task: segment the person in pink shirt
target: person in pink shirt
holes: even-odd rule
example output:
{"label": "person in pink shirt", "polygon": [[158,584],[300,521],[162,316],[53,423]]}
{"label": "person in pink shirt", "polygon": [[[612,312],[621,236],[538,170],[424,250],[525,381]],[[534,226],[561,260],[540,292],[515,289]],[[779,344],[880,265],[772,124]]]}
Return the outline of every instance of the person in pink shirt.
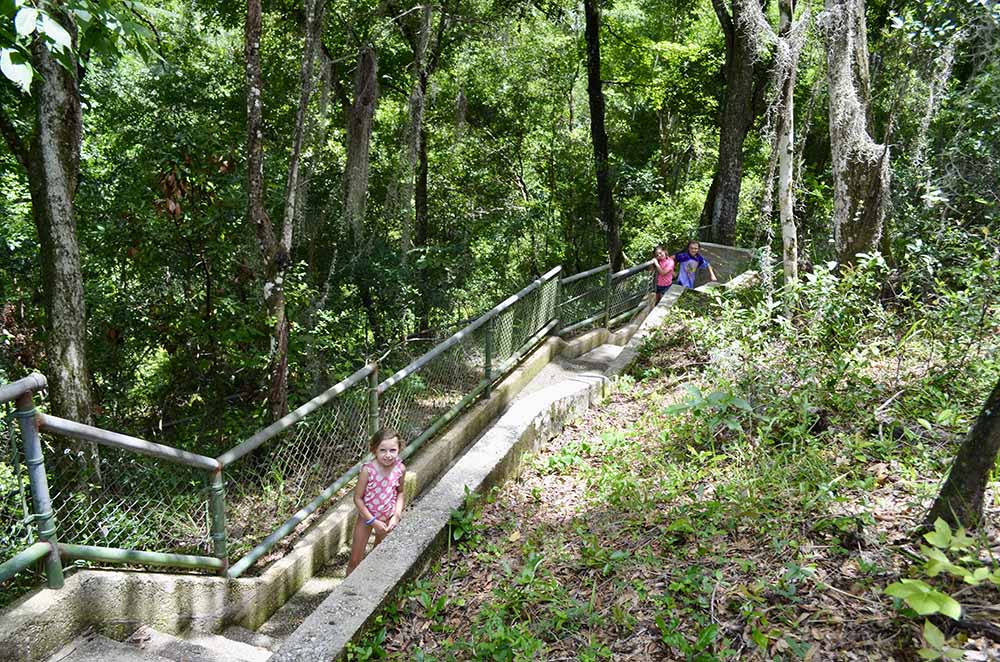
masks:
{"label": "person in pink shirt", "polygon": [[399,457],[406,445],[395,430],[383,428],[373,435],[369,446],[374,459],[362,466],[354,492],[354,502],[359,514],[354,529],[350,558],[347,568],[347,574],[351,573],[365,557],[367,545],[374,530],[375,544],[379,544],[399,523],[404,506],[403,482],[406,469]]}
{"label": "person in pink shirt", "polygon": [[672,284],[675,266],[675,260],[670,256],[666,252],[662,245],[658,245],[654,251],[654,268],[656,272],[656,303],[659,303],[663,295],[669,288]]}

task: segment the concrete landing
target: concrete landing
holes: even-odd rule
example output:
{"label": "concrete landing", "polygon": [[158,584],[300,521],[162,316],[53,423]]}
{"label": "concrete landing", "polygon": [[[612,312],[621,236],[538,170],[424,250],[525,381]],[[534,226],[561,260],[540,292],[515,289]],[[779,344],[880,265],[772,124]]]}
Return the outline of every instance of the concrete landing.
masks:
{"label": "concrete landing", "polygon": [[99,634],[85,633],[49,658],[48,662],[265,662],[271,657],[271,651],[217,635],[194,634],[186,637],[177,637],[143,626],[125,641],[120,642]]}
{"label": "concrete landing", "polygon": [[551,385],[568,380],[572,381],[597,375],[603,375],[606,368],[623,350],[623,346],[604,344],[576,358],[555,357],[517,396],[513,402],[517,402],[529,397]]}
{"label": "concrete landing", "polygon": [[162,657],[154,653],[140,650],[128,645],[94,633],[84,633],[51,656],[47,662],[171,662],[168,658]]}

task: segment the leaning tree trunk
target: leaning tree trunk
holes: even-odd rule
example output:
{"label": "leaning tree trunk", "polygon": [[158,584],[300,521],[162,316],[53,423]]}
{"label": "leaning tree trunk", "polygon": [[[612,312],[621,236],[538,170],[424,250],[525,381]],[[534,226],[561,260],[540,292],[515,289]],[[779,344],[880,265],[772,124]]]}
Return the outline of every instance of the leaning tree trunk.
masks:
{"label": "leaning tree trunk", "polygon": [[834,184],[834,203],[833,230],[838,262],[842,264],[852,263],[857,254],[872,251],[878,247],[889,196],[890,164],[888,145],[877,144],[871,136],[868,115],[868,95],[869,85],[867,41],[863,0],[826,0],[825,9],[819,21],[826,37],[830,133]]}
{"label": "leaning tree trunk", "polygon": [[287,413],[287,359],[288,323],[285,313],[285,304],[282,274],[288,262],[288,253],[280,251],[281,245],[275,237],[272,222],[264,207],[262,88],[260,61],[261,18],[261,0],[248,0],[245,28],[245,71],[247,90],[247,118],[248,218],[255,230],[264,266],[264,283],[263,294],[269,319],[273,322],[268,371],[270,378],[268,393],[268,408],[271,418],[275,420]]}
{"label": "leaning tree trunk", "polygon": [[298,205],[300,157],[305,134],[306,116],[313,86],[313,66],[322,23],[322,3],[318,0],[304,0],[305,20],[305,36],[300,73],[300,97],[293,137],[285,199],[285,209],[280,237],[275,236],[273,225],[264,205],[262,86],[260,56],[261,22],[261,0],[248,0],[245,28],[245,69],[247,96],[248,217],[256,232],[264,266],[263,293],[269,320],[273,321],[268,370],[269,377],[268,408],[272,421],[280,418],[288,412],[287,400],[289,323],[287,316],[284,290],[286,270],[289,264],[296,210]]}
{"label": "leaning tree trunk", "polygon": [[953,462],[947,478],[925,521],[926,526],[931,527],[939,517],[954,527],[974,528],[980,523],[987,482],[1000,454],[1000,380],[989,395],[977,420],[963,442]]}
{"label": "leaning tree trunk", "polygon": [[763,89],[764,68],[758,61],[755,50],[756,40],[747,32],[748,22],[743,19],[740,0],[732,1],[732,15],[728,12],[722,0],[713,0],[713,7],[724,33],[726,46],[724,67],[725,95],[721,111],[718,165],[702,211],[700,224],[710,231],[701,233],[716,242],[730,244],[734,243],[744,161],[743,144],[756,118],[761,111],[760,99]]}
{"label": "leaning tree trunk", "polygon": [[39,235],[43,289],[47,315],[49,366],[47,371],[53,400],[53,410],[57,415],[87,424],[93,423],[93,405],[86,351],[86,316],[79,247],[77,242],[74,200],[78,179],[82,122],[80,92],[74,73],[56,62],[42,40],[36,39],[32,49],[33,63],[40,77],[33,90],[36,98],[35,137],[31,143],[27,167],[33,214]]}
{"label": "leaning tree trunk", "polygon": [[588,95],[591,118],[591,134],[593,146],[598,199],[602,224],[606,232],[609,261],[614,272],[622,268],[623,256],[618,219],[616,215],[612,193],[608,160],[609,156],[608,140],[605,125],[605,103],[602,86],[600,55],[600,13],[597,4],[598,0],[584,0],[585,18],[585,37],[587,45]]}

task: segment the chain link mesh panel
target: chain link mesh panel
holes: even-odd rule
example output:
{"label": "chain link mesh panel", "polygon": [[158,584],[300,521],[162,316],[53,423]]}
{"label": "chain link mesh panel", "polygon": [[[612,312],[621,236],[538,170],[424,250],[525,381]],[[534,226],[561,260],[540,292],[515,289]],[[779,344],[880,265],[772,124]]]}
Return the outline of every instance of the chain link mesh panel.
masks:
{"label": "chain link mesh panel", "polygon": [[395,428],[408,440],[416,439],[436,421],[475,389],[485,377],[485,347],[488,335],[490,343],[490,360],[494,379],[500,376],[497,369],[522,349],[528,340],[554,318],[558,285],[557,278],[551,278],[499,313],[491,320],[466,336],[454,346],[386,390],[380,398],[383,425]]}
{"label": "chain link mesh panel", "polygon": [[[609,269],[604,269],[596,273],[567,283],[564,281],[561,285],[560,301],[558,311],[561,327],[565,328],[597,315],[603,314],[605,306],[607,289],[606,282],[608,275]],[[598,319],[589,325],[585,325],[573,331],[574,334],[584,332],[602,320]]]}
{"label": "chain link mesh panel", "polygon": [[43,446],[59,540],[68,543],[146,551],[209,555],[211,550],[208,538],[206,472],[167,461],[116,448],[106,447],[43,433]]}
{"label": "chain link mesh panel", "polygon": [[627,276],[613,279],[611,285],[609,312],[609,319],[612,319],[637,307],[645,295],[651,291],[653,280],[648,270],[642,270]]}
{"label": "chain link mesh panel", "polygon": [[380,397],[381,422],[383,426],[396,429],[405,440],[413,440],[473,390],[485,377],[485,344],[488,325],[483,325],[420,368],[383,392]]}
{"label": "chain link mesh panel", "polygon": [[[23,462],[20,437],[17,422],[14,418],[12,403],[0,404],[0,562],[5,562],[36,541],[36,531],[31,516],[31,500],[27,469]],[[43,580],[37,568],[20,573],[14,578],[4,583],[0,591],[0,609]]]}
{"label": "chain link mesh panel", "polygon": [[279,435],[225,469],[228,541],[230,558],[237,559],[268,535],[331,484],[368,451],[368,383],[362,380]]}

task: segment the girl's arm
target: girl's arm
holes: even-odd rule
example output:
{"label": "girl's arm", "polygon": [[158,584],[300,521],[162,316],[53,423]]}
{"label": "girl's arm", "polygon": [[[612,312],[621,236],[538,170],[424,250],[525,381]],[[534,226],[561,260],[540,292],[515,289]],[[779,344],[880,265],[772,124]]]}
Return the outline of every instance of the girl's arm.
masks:
{"label": "girl's arm", "polygon": [[398,490],[393,514],[389,521],[388,530],[391,531],[398,524],[401,519],[401,513],[405,506],[405,498],[404,494],[405,488],[405,481],[406,471],[404,466]]}
{"label": "girl's arm", "polygon": [[366,466],[361,469],[354,492],[353,499],[360,517],[366,522],[372,518],[372,514],[365,505],[363,500],[369,477],[368,470]]}
{"label": "girl's arm", "polygon": [[656,271],[659,275],[668,275],[673,271],[673,267],[672,260],[668,259],[667,262],[667,267],[661,267],[661,266],[658,260],[654,260],[654,267]]}

